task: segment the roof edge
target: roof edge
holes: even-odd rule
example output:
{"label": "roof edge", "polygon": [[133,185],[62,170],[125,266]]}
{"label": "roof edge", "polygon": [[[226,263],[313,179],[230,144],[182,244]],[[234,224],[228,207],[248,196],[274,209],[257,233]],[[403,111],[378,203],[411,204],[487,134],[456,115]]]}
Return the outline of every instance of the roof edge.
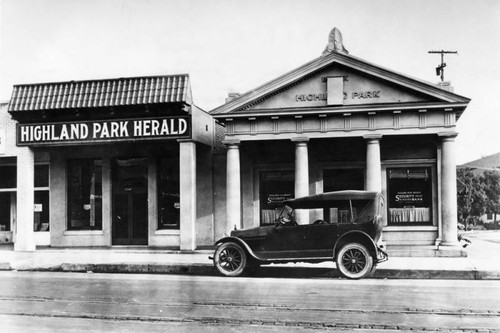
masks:
{"label": "roof edge", "polygon": [[211,115],[226,113],[242,107],[257,99],[262,97],[297,81],[305,76],[321,69],[335,62],[347,67],[357,69],[370,75],[381,77],[386,80],[437,98],[447,102],[455,102],[469,103],[471,99],[442,89],[433,84],[371,63],[362,59],[348,54],[332,53],[326,56],[321,56],[301,66],[255,88],[244,93],[239,97],[210,111]]}

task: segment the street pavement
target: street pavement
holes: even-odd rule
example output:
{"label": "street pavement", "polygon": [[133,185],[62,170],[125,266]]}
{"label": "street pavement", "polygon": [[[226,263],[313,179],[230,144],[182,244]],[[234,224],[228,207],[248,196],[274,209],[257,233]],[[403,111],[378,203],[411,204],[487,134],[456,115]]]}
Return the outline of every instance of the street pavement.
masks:
{"label": "street pavement", "polygon": [[[0,246],[0,270],[31,271],[91,272],[100,273],[144,273],[177,274],[212,276],[217,274],[212,262],[208,257],[214,253],[210,250],[201,250],[190,252],[145,248],[122,248],[118,247],[104,248],[55,248],[47,247],[39,248],[34,252],[19,252],[13,251],[12,246]],[[390,256],[389,260],[378,265],[377,269],[372,278],[386,279],[450,279],[473,280],[500,280],[500,231],[477,231],[463,234],[473,242],[466,248],[467,257],[452,258],[448,257],[404,257]],[[295,264],[276,264],[263,266],[255,276],[268,277],[290,277],[305,278],[312,277],[337,278],[339,275],[332,261],[318,264],[299,263]]]}
{"label": "street pavement", "polygon": [[79,333],[90,332],[177,332],[310,332],[334,331],[355,332],[443,332],[468,333],[473,332],[500,333],[500,284],[496,281],[474,281],[422,280],[365,279],[355,281],[342,279],[248,278],[232,278],[209,276],[142,274],[100,274],[41,272],[22,272],[0,271],[0,308],[1,332],[66,332]]}

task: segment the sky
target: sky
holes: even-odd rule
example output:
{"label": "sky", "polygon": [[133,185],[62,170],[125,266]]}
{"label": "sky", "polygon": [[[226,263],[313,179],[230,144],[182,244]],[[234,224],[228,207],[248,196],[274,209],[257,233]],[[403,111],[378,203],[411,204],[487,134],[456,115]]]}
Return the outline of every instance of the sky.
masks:
{"label": "sky", "polygon": [[439,80],[434,69],[440,62],[440,55],[428,54],[429,49],[458,51],[458,55],[446,55],[445,80],[451,80],[455,93],[473,99],[457,124],[457,163],[462,164],[500,151],[500,72],[500,0],[356,0],[350,1],[328,0],[73,0],[0,0],[0,101],[9,100],[14,84],[189,73],[195,104],[208,111],[222,104],[228,92],[245,92],[319,57],[327,44],[329,33],[334,26],[341,30],[345,47],[351,55],[400,73],[436,84]]}

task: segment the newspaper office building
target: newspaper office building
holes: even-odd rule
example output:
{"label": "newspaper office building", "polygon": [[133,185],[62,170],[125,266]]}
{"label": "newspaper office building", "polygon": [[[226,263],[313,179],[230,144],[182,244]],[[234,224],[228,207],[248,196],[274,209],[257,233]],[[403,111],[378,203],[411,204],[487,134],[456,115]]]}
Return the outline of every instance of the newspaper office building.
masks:
{"label": "newspaper office building", "polygon": [[9,200],[2,198],[1,209],[10,211],[9,218],[3,221],[4,231],[14,237],[15,249],[32,251],[36,245],[75,246],[144,245],[192,250],[198,245],[210,245],[212,229],[212,200],[197,200],[198,197],[210,198],[212,194],[211,183],[211,153],[213,142],[213,119],[193,104],[188,75],[167,76],[88,81],[48,83],[15,86],[8,110],[17,123],[15,156],[0,158],[9,177],[12,182]]}

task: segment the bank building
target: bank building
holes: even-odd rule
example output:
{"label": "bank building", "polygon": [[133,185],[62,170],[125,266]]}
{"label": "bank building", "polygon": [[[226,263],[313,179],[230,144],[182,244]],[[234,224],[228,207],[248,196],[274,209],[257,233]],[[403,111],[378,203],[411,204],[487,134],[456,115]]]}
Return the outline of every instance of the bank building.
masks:
{"label": "bank building", "polygon": [[[453,92],[447,83],[431,84],[376,65],[347,53],[339,29],[332,29],[325,49],[317,58],[243,94],[231,93],[224,104],[208,112],[193,104],[189,74],[15,85],[9,102],[2,105],[0,116],[0,243],[14,243],[14,250],[33,251],[38,246],[64,247],[83,246],[140,246],[191,251],[211,247],[215,241],[234,228],[250,228],[273,222],[280,202],[290,198],[346,189],[380,191],[385,198],[383,239],[390,253],[400,251],[406,255],[464,255],[457,243],[457,225],[455,152],[456,124],[471,100]],[[298,224],[304,224],[326,218],[324,210],[297,212]]]}

